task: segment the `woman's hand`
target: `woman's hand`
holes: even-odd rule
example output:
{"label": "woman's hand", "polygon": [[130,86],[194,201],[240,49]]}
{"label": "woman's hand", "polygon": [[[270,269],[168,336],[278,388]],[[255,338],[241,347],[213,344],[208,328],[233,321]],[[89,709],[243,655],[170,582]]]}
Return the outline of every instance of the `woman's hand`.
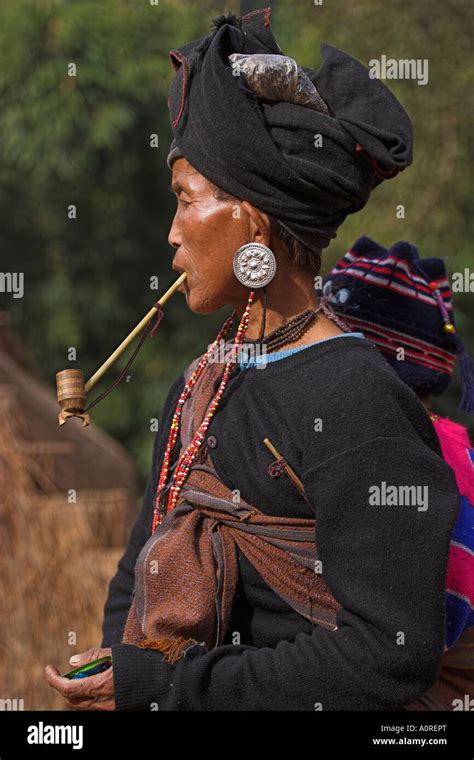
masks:
{"label": "woman's hand", "polygon": [[[80,679],[70,679],[62,677],[57,668],[49,664],[45,669],[47,679],[49,684],[58,691],[65,700],[68,707],[74,710],[115,710],[114,687],[112,667],[98,674]],[[75,668],[105,656],[111,656],[112,652],[111,648],[92,648],[76,656],[80,659],[75,660],[71,657],[69,663]]]}

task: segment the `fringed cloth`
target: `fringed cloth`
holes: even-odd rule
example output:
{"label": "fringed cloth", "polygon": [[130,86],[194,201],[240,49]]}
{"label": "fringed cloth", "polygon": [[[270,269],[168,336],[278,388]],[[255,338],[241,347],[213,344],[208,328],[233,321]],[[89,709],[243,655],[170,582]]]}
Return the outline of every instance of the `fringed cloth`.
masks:
{"label": "fringed cloth", "polygon": [[[315,519],[268,516],[226,487],[219,479],[206,446],[194,462],[175,509],[168,513],[141,551],[135,567],[135,594],[125,627],[122,643],[162,651],[165,661],[174,663],[192,646],[201,644],[209,650],[222,644],[228,627],[238,579],[237,548],[244,554],[270,588],[306,619],[331,631],[337,629],[336,614],[341,606],[331,594],[321,574],[315,572],[317,557]],[[189,443],[203,419],[214,393],[214,384],[222,373],[225,364],[214,362],[207,366],[183,407],[180,435],[181,453]],[[184,373],[186,383],[195,367],[197,358]]]}

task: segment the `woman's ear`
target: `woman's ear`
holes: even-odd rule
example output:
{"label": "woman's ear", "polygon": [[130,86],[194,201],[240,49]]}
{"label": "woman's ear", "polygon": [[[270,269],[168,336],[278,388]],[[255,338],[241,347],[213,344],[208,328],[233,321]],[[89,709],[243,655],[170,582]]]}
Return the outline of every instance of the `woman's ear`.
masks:
{"label": "woman's ear", "polygon": [[242,201],[241,206],[242,211],[246,214],[248,222],[248,228],[249,242],[257,242],[267,246],[269,246],[271,235],[271,225],[269,216],[246,201]]}

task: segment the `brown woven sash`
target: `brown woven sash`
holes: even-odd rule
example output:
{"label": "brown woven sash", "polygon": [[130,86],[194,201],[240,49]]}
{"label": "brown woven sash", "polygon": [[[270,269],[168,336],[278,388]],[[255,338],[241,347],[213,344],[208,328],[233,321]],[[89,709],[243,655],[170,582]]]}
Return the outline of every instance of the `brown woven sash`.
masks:
{"label": "brown woven sash", "polygon": [[[176,508],[169,513],[142,549],[135,567],[135,595],[124,630],[123,643],[156,649],[164,653],[166,661],[174,662],[181,657],[188,647],[200,643],[211,649],[221,645],[227,631],[238,578],[237,547],[253,565],[270,588],[305,618],[330,630],[337,629],[336,614],[340,606],[330,592],[322,576],[314,571],[317,558],[314,519],[268,516],[226,487],[218,477],[206,446],[194,463],[181,492]],[[215,361],[207,366],[184,405],[180,429],[181,453],[188,444],[202,421],[214,394],[214,384],[221,375],[224,365]],[[189,378],[197,363],[198,358],[186,369],[185,380]]]}

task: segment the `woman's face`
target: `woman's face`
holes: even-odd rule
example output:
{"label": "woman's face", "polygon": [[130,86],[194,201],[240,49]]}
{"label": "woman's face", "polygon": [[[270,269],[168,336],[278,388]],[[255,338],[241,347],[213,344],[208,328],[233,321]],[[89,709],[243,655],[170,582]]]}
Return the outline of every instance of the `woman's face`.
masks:
{"label": "woman's face", "polygon": [[245,243],[256,241],[268,245],[259,229],[259,220],[262,220],[264,230],[266,216],[247,203],[232,199],[224,201],[214,198],[213,187],[203,175],[196,171],[185,158],[177,158],[172,165],[172,190],[176,194],[178,205],[168,238],[170,245],[177,249],[171,267],[178,272],[186,272],[187,277],[180,289],[185,293],[188,306],[195,313],[209,313],[229,304],[239,309],[246,304],[250,290],[238,282],[233,272],[233,257],[237,249]]}

